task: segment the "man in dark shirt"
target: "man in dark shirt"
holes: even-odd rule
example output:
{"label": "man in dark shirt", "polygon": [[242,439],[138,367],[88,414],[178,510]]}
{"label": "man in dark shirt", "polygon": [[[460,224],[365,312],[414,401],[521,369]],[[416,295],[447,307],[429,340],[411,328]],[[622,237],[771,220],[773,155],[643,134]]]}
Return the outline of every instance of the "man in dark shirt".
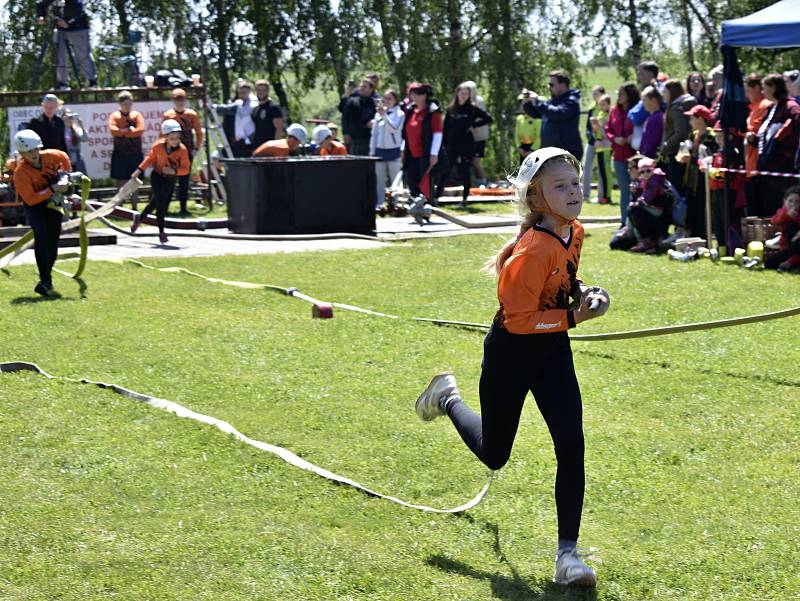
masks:
{"label": "man in dark shirt", "polygon": [[360,83],[357,95],[345,95],[340,99],[339,109],[342,114],[342,122],[345,141],[349,149],[349,154],[367,156],[369,155],[369,143],[371,135],[371,123],[374,118],[376,109],[373,84],[371,80],[364,78]]}
{"label": "man in dark shirt", "polygon": [[85,11],[82,0],[64,0],[63,6],[53,0],[40,0],[36,2],[37,21],[41,26],[47,23],[47,12],[50,5],[55,3],[53,9],[54,25],[56,33],[57,57],[56,73],[57,89],[68,89],[67,50],[67,43],[71,46],[85,76],[89,83],[89,87],[97,87],[97,72],[91,53],[88,16]]}
{"label": "man in dark shirt", "polygon": [[581,161],[583,154],[583,149],[579,129],[580,107],[580,90],[569,88],[570,78],[564,71],[559,70],[549,73],[550,101],[533,93],[530,99],[523,103],[522,107],[525,113],[531,116],[542,120],[541,131],[541,141],[542,147],[552,146],[564,149]]}
{"label": "man in dark shirt", "polygon": [[256,95],[259,103],[254,109],[252,113],[252,119],[255,125],[255,133],[252,139],[253,147],[257,148],[267,141],[279,139],[283,138],[284,122],[283,114],[280,107],[271,100],[269,96],[270,88],[269,83],[265,80],[258,80],[255,84]]}
{"label": "man in dark shirt", "polygon": [[55,149],[67,152],[65,137],[65,126],[64,122],[57,114],[59,99],[53,94],[48,94],[43,97],[42,106],[43,113],[30,121],[27,127],[34,131],[40,136],[44,149]]}

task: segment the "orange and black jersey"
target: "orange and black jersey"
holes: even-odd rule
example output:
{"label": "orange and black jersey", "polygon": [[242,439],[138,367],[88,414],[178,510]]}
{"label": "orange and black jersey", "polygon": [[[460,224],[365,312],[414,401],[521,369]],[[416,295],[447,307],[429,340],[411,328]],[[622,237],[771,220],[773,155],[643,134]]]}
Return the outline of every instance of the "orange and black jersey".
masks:
{"label": "orange and black jersey", "polygon": [[[171,177],[188,175],[190,171],[190,163],[188,151],[184,145],[180,144],[177,148],[167,150],[166,140],[163,138],[156,141],[142,163],[139,165],[138,169],[143,172],[149,167],[152,166],[156,172],[165,177]],[[177,172],[173,175],[168,175],[163,173],[163,167],[170,167]]]}
{"label": "orange and black jersey", "polygon": [[279,140],[270,140],[260,145],[252,154],[253,157],[287,157],[293,154],[286,139],[281,139]]}
{"label": "orange and black jersey", "polygon": [[575,325],[573,312],[569,309],[570,299],[581,282],[577,275],[585,228],[576,220],[570,229],[570,236],[566,241],[548,229],[535,225],[526,231],[515,246],[510,257],[504,263],[498,278],[498,296],[500,306],[494,322],[514,334],[533,334],[565,331]]}
{"label": "orange and black jersey", "polygon": [[26,205],[33,206],[49,200],[54,193],[50,187],[58,181],[58,172],[72,172],[72,167],[68,155],[62,151],[53,149],[40,150],[40,166],[36,167],[24,160],[18,163],[13,175],[14,187],[18,196]]}
{"label": "orange and black jersey", "polygon": [[187,148],[191,152],[202,147],[203,143],[203,129],[198,114],[193,110],[188,108],[181,112],[176,111],[174,108],[164,112],[162,121],[169,119],[175,120],[180,124],[182,129],[181,136],[181,141]]}

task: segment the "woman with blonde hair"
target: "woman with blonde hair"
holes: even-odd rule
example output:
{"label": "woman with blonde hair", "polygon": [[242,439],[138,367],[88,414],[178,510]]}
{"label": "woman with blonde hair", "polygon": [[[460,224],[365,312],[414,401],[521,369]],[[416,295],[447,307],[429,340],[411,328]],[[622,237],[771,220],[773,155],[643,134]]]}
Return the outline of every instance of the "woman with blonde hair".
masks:
{"label": "woman with blonde hair", "polygon": [[[478,185],[487,185],[487,180],[486,174],[481,163],[481,159],[485,157],[486,145],[490,135],[490,128],[488,123],[473,127],[473,135],[475,142],[475,154],[472,164],[476,174]],[[473,81],[469,80],[462,83],[461,85],[469,89],[471,103],[482,111],[487,112],[485,101],[478,93],[477,88],[477,84]]]}
{"label": "woman with blonde hair", "polygon": [[505,244],[487,266],[497,274],[499,307],[485,340],[480,387],[481,415],[475,413],[464,404],[452,373],[437,374],[416,402],[416,413],[425,422],[447,414],[468,447],[491,470],[499,469],[508,462],[526,395],[530,390],[551,433],[557,459],[555,494],[558,519],[558,543],[554,581],[564,585],[595,586],[596,572],[584,563],[577,547],[584,492],[584,447],[581,394],[575,373],[567,330],[581,322],[604,315],[610,306],[609,295],[600,288],[589,288],[576,276],[585,232],[577,218],[582,207],[581,164],[574,156],[561,148],[547,147],[528,154],[513,182],[517,188],[522,221],[519,235]]}

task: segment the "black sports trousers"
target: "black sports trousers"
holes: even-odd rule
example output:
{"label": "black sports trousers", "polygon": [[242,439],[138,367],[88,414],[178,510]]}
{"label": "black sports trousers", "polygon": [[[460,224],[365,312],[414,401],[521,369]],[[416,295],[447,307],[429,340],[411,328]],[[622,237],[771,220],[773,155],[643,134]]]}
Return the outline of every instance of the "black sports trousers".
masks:
{"label": "black sports trousers", "polygon": [[514,334],[495,324],[484,339],[484,355],[479,388],[481,415],[474,414],[461,400],[447,404],[448,414],[465,443],[480,460],[491,469],[497,470],[507,463],[516,434],[525,398],[531,392],[551,434],[557,460],[555,488],[559,539],[578,541],[584,491],[584,438],[582,428],[582,402],[573,362],[569,338],[566,332],[539,334]]}

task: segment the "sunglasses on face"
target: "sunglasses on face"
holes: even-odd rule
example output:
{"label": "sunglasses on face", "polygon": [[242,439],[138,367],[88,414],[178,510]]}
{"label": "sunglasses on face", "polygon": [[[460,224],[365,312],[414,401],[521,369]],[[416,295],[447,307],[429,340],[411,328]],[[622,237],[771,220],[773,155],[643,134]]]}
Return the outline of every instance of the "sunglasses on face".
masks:
{"label": "sunglasses on face", "polygon": [[654,171],[653,170],[652,168],[640,168],[640,174],[650,174]]}

